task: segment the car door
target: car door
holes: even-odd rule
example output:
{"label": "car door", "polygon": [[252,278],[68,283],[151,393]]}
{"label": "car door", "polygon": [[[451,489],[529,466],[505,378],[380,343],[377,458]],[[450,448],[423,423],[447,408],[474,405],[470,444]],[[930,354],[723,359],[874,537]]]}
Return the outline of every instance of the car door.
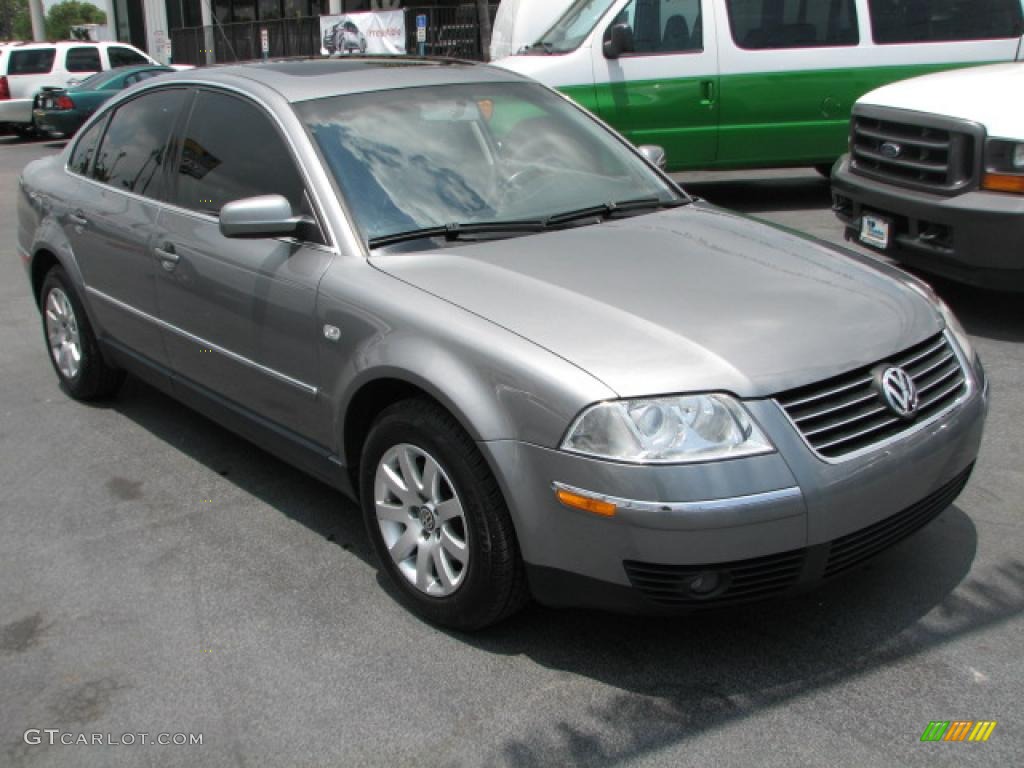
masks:
{"label": "car door", "polygon": [[161,240],[156,245],[164,261],[158,278],[158,297],[166,325],[165,340],[172,367],[186,386],[195,385],[312,440],[323,439],[326,430],[317,385],[317,343],[321,333],[314,316],[318,284],[332,257],[317,224],[308,225],[291,238],[229,239],[221,234],[217,217],[221,207],[230,201],[266,194],[283,194],[291,203],[294,213],[312,215],[303,178],[288,144],[271,115],[248,99],[213,90],[198,90],[181,137],[173,179],[175,207],[161,217]]}
{"label": "car door", "polygon": [[165,197],[165,163],[171,130],[188,93],[182,87],[147,92],[118,106],[108,118],[93,124],[76,142],[72,153],[60,220],[78,263],[98,322],[110,339],[157,363],[166,364],[158,318],[155,276],[160,267],[152,253],[160,207],[158,202]]}
{"label": "car door", "polygon": [[[610,21],[597,29],[592,52],[599,115],[636,144],[657,144],[665,148],[671,169],[706,165],[716,158],[718,135],[718,94],[717,49],[714,31],[714,4],[709,0],[632,0]],[[633,32],[634,50],[613,59],[605,58],[602,41],[609,39],[611,27],[623,23],[629,25]]]}

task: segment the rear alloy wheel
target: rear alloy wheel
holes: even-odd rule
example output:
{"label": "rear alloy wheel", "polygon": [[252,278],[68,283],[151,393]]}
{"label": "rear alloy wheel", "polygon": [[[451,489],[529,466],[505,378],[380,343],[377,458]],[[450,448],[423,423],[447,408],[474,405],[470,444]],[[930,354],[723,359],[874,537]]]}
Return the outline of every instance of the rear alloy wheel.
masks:
{"label": "rear alloy wheel", "polygon": [[433,401],[416,398],[399,402],[383,410],[373,425],[363,447],[360,468],[360,493],[367,530],[382,567],[389,575],[403,602],[418,614],[439,625],[462,630],[478,629],[497,622],[519,609],[527,599],[525,574],[512,522],[501,491],[475,443],[450,414]]}
{"label": "rear alloy wheel", "polygon": [[44,335],[53,367],[65,389],[74,399],[91,400],[114,394],[123,380],[123,372],[108,365],[102,357],[93,332],[83,308],[63,269],[56,265],[47,274],[40,294]]}

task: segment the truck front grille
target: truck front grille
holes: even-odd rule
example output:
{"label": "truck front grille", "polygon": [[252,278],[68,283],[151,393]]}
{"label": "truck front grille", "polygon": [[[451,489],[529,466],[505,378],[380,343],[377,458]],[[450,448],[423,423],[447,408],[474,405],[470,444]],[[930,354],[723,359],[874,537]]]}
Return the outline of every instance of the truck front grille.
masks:
{"label": "truck front grille", "polygon": [[[939,334],[886,361],[779,395],[775,398],[809,445],[820,455],[829,459],[839,459],[894,437],[951,408],[966,391],[967,380],[958,358],[945,334]],[[903,368],[915,382],[919,398],[918,408],[912,420],[903,419],[889,409],[876,383],[876,371],[891,366]]]}
{"label": "truck front grille", "polygon": [[967,122],[875,107],[855,107],[851,123],[851,169],[854,173],[885,182],[941,194],[953,194],[977,185],[983,129]]}

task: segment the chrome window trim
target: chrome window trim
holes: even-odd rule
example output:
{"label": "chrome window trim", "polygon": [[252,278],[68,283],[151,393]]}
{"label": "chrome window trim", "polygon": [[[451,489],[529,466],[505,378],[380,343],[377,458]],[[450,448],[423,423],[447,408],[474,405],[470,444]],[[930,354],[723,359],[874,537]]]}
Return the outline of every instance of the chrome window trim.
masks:
{"label": "chrome window trim", "polygon": [[902,432],[840,457],[828,458],[816,450],[776,397],[771,399],[804,444],[816,458],[827,464],[837,465],[860,458],[875,452],[886,449],[895,443],[913,436],[940,421],[973,397],[978,387],[973,366],[967,362],[959,345],[948,328],[944,328],[942,334],[953,351],[963,373],[965,389],[964,393],[943,410],[920,422],[915,422]]}
{"label": "chrome window trim", "polygon": [[[292,159],[303,179],[305,190],[311,199],[318,222],[326,231],[328,243],[322,244],[299,241],[294,238],[273,238],[323,250],[333,254],[339,254],[338,238],[329,217],[324,215],[325,207],[313,184],[311,175],[305,164],[301,162],[298,148],[280,117],[264,100],[242,89],[225,84],[186,80],[175,80],[170,82],[157,82],[147,87],[143,82],[142,87],[134,92],[131,98],[118,100],[99,113],[78,131],[73,142],[69,142],[63,167],[65,173],[105,189],[117,192],[138,200],[163,207],[173,212],[191,215],[210,222],[217,222],[219,218],[160,200],[117,188],[70,170],[68,163],[86,127],[95,120],[102,120],[123,104],[156,90],[180,88],[189,89],[203,88],[228,92],[252,102],[273,120],[289,147]],[[353,223],[342,209],[341,214],[351,232]],[[330,183],[325,177],[324,182]]]}
{"label": "chrome window trim", "polygon": [[87,293],[135,316],[148,321],[165,330],[169,331],[203,347],[213,350],[232,360],[300,390],[313,397],[318,395],[318,388],[294,378],[288,375],[238,354],[143,311],[90,286],[86,286]]}

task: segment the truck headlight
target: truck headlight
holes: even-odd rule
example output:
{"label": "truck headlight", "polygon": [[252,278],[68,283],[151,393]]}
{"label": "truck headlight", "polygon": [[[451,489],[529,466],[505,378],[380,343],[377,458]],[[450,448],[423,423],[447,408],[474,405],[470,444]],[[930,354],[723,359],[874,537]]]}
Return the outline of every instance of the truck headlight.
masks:
{"label": "truck headlight", "polygon": [[722,394],[707,394],[602,402],[587,408],[570,427],[561,447],[567,451],[601,458],[634,463],[671,464],[739,457],[772,452],[775,448],[740,403],[730,396]]}
{"label": "truck headlight", "polygon": [[985,146],[985,172],[982,182],[982,187],[987,190],[1024,194],[1024,143],[1001,139],[988,139]]}

